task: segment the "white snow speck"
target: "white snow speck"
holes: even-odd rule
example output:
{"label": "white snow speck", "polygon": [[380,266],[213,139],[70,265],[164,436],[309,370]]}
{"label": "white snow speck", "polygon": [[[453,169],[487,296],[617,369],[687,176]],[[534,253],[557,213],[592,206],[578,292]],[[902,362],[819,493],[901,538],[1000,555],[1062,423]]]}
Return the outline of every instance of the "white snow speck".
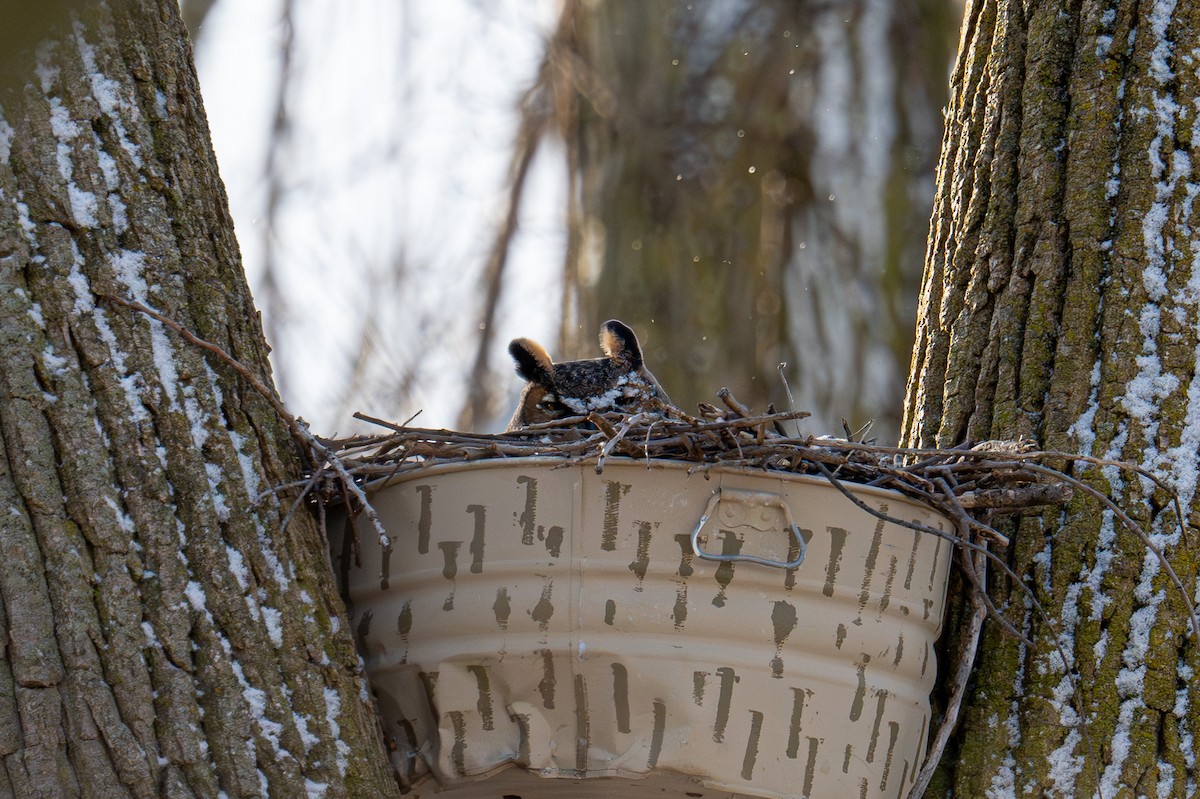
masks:
{"label": "white snow speck", "polygon": [[201,612],[207,612],[206,607],[206,595],[203,588],[196,581],[189,581],[185,589],[185,595],[194,610]]}
{"label": "white snow speck", "polygon": [[220,521],[225,522],[230,518],[230,509],[221,488],[222,471],[217,464],[205,462],[205,470],[209,486],[209,491],[216,515]]}
{"label": "white snow speck", "polygon": [[283,646],[283,638],[281,620],[281,612],[277,609],[262,604],[260,608],[265,626],[269,637],[273,645],[278,649]]}
{"label": "white snow speck", "polygon": [[239,551],[231,546],[227,546],[226,550],[231,572],[234,576],[243,592],[249,590],[249,572],[246,566],[244,559]]}
{"label": "white snow speck", "polygon": [[349,748],[348,744],[340,738],[340,726],[337,721],[341,711],[341,699],[335,690],[325,687],[324,692],[327,714],[327,720],[332,735],[336,741],[337,763],[340,774],[344,775],[348,764]]}

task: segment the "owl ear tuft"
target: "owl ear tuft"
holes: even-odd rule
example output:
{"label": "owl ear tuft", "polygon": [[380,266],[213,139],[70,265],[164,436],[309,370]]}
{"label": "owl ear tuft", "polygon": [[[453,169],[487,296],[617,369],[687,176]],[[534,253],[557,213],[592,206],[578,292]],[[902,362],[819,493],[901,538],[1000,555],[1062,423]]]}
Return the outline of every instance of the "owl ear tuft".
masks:
{"label": "owl ear tuft", "polygon": [[537,384],[549,388],[553,385],[553,362],[545,348],[533,340],[524,338],[519,338],[514,340],[509,344],[508,351],[515,361],[517,373],[528,382]]}
{"label": "owl ear tuft", "polygon": [[640,369],[643,363],[643,359],[638,340],[633,330],[622,322],[615,319],[606,321],[601,327],[600,334],[600,345],[605,354],[610,358],[621,363],[631,369]]}

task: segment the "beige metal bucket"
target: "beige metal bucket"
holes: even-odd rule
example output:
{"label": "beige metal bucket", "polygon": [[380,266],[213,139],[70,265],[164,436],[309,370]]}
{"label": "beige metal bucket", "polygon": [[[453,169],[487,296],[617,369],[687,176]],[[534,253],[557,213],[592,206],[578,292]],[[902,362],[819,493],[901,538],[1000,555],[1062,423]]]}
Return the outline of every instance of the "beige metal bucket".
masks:
{"label": "beige metal bucket", "polygon": [[[931,716],[928,699],[935,677],[934,643],[940,631],[951,545],[940,537],[883,521],[857,507],[821,478],[722,468],[689,476],[686,462],[610,459],[599,476],[591,465],[529,458],[451,464],[408,473],[371,496],[389,534],[388,545],[359,517],[360,565],[337,563],[349,590],[354,624],[400,775],[419,795],[485,796],[904,797],[921,765]],[[856,496],[887,515],[950,531],[949,521],[895,492],[857,486]]]}

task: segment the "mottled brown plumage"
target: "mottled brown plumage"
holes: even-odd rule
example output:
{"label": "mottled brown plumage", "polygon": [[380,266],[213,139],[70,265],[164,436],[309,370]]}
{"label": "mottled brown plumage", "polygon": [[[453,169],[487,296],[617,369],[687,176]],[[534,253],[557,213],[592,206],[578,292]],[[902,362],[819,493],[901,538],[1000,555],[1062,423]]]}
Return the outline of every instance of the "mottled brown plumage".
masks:
{"label": "mottled brown plumage", "polygon": [[632,329],[618,320],[609,320],[601,326],[600,343],[606,357],[554,363],[542,345],[529,339],[519,338],[510,342],[509,351],[516,363],[517,371],[527,382],[508,429],[513,430],[556,419],[585,415],[592,411],[602,412],[616,410],[633,412],[642,409],[653,397],[669,403],[669,399],[655,378],[644,365],[639,343]]}

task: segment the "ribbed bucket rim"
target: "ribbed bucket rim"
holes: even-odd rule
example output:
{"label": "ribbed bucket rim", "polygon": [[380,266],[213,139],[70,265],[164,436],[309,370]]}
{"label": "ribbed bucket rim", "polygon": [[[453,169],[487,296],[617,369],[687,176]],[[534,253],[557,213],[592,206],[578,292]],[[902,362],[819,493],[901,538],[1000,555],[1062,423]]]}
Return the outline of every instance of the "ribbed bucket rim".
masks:
{"label": "ribbed bucket rim", "polygon": [[[426,479],[431,475],[440,475],[466,471],[485,470],[503,467],[521,467],[553,470],[577,468],[595,469],[594,459],[573,463],[568,459],[549,456],[521,456],[509,458],[492,457],[483,459],[447,461],[412,469],[384,479],[377,484],[364,487],[368,496],[400,483],[415,479]],[[736,474],[744,476],[756,476],[839,490],[823,476],[740,466],[711,465],[690,475],[704,480],[704,474]],[[952,524],[952,520],[945,513],[930,505],[896,490],[863,484],[848,480],[840,480],[841,485],[857,495],[863,493],[880,498],[902,501],[925,509]],[[695,466],[697,462],[663,458],[636,458],[628,456],[605,457],[605,467],[612,465],[637,465],[646,469],[661,468],[685,471]]]}

